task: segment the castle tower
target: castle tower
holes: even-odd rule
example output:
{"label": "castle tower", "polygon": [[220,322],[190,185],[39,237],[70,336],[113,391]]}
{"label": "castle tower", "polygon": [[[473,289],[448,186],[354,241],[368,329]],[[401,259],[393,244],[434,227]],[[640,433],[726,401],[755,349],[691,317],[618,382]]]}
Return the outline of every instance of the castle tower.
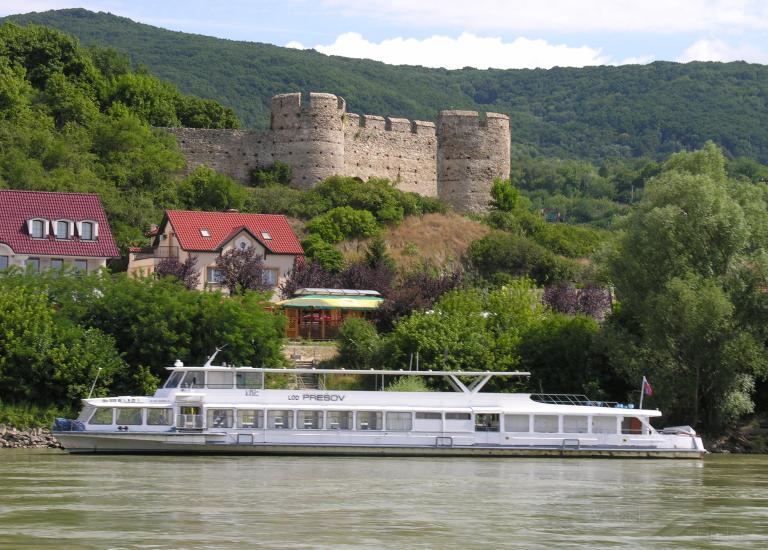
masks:
{"label": "castle tower", "polygon": [[437,186],[439,198],[450,204],[459,212],[487,212],[490,197],[490,189],[494,178],[508,179],[510,174],[510,128],[508,116],[495,113],[487,113],[485,119],[481,119],[476,111],[468,111],[449,110],[440,112],[437,124]]}
{"label": "castle tower", "polygon": [[344,173],[344,125],[345,104],[344,99],[333,94],[317,93],[309,93],[309,104],[302,105],[301,93],[279,94],[272,98],[271,113],[272,159],[283,162],[291,166],[293,174],[293,185],[304,190],[310,189],[329,176]]}

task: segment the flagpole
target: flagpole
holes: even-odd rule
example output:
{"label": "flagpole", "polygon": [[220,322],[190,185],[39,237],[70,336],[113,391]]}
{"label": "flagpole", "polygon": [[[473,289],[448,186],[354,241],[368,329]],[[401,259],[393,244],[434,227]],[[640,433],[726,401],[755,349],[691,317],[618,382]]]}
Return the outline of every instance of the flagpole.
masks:
{"label": "flagpole", "polygon": [[645,386],[646,378],[647,377],[643,376],[641,384],[640,396],[639,409],[642,409],[644,395],[645,393]]}

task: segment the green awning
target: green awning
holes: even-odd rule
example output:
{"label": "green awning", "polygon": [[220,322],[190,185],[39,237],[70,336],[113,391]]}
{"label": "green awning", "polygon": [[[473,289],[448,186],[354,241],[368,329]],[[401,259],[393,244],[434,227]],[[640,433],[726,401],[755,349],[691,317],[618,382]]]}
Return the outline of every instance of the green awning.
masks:
{"label": "green awning", "polygon": [[377,309],[383,301],[383,298],[372,296],[334,296],[312,295],[307,295],[277,302],[277,306],[289,308],[320,309],[373,310]]}

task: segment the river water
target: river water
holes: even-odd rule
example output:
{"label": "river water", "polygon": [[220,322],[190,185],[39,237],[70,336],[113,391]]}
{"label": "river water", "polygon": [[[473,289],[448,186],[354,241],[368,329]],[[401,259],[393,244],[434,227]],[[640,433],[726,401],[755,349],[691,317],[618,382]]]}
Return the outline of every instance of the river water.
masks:
{"label": "river water", "polygon": [[702,461],[578,459],[480,459],[245,457],[72,456],[60,451],[3,450],[0,454],[0,549],[58,548],[168,549],[187,548],[502,548],[609,548],[768,548],[768,456],[711,456]]}

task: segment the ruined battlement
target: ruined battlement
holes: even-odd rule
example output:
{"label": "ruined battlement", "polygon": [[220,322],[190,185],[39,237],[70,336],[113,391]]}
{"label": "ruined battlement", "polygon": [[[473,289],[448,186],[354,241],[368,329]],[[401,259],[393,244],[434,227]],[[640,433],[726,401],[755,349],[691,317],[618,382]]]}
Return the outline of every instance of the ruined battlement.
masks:
{"label": "ruined battlement", "polygon": [[373,177],[390,179],[398,188],[428,196],[437,196],[449,202],[457,211],[484,211],[490,199],[490,187],[495,177],[509,178],[510,126],[508,116],[496,113],[481,114],[475,111],[449,110],[439,112],[437,123],[379,115],[346,113],[346,100],[333,94],[313,92],[303,98],[301,93],[286,93],[272,97],[270,131],[210,130],[182,128],[168,129],[174,135],[187,160],[187,170],[205,164],[242,182],[247,182],[251,169],[270,166],[279,161],[290,165],[293,172],[293,186],[310,189],[329,176],[337,174],[368,179]]}

